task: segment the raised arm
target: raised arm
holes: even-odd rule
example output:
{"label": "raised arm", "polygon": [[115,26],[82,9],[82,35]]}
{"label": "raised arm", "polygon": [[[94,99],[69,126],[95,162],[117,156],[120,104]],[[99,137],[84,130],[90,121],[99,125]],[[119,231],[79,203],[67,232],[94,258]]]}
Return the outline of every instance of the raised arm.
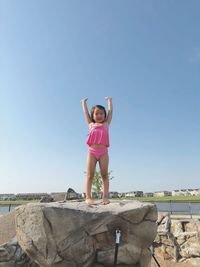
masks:
{"label": "raised arm", "polygon": [[107,119],[106,120],[108,124],[110,124],[112,119],[113,108],[112,99],[111,97],[105,97],[106,101],[107,99],[108,110]]}
{"label": "raised arm", "polygon": [[89,114],[87,106],[87,102],[86,104],[88,98],[85,98],[81,100],[83,110],[86,121],[88,125],[92,122],[92,121]]}

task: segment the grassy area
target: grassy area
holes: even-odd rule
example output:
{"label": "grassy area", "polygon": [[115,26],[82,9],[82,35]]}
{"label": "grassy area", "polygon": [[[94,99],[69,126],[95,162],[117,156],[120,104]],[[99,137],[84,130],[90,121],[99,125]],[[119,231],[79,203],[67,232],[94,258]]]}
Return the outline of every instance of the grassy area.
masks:
{"label": "grassy area", "polygon": [[[165,197],[134,197],[119,199],[116,198],[112,200],[118,201],[123,200],[136,200],[144,202],[182,202],[200,203],[200,196],[167,196]],[[39,202],[36,200],[18,200],[14,201],[0,201],[0,205],[19,205],[26,204],[32,202]]]}
{"label": "grassy area", "polygon": [[21,205],[33,202],[39,202],[35,200],[17,200],[15,201],[0,201],[0,205],[4,206],[11,205]]}
{"label": "grassy area", "polygon": [[178,202],[187,202],[196,203],[200,203],[200,196],[166,196],[164,197],[139,197],[127,198],[128,201],[128,199],[133,200],[135,200],[147,202]]}

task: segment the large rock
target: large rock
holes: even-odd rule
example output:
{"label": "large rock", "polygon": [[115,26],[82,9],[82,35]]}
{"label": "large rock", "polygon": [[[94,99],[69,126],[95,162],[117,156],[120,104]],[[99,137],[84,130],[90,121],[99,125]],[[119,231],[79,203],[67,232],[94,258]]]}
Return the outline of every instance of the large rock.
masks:
{"label": "large rock", "polygon": [[112,203],[105,206],[103,205],[89,206],[83,202],[68,202],[64,203],[40,203],[21,206],[16,209],[16,229],[18,242],[22,248],[39,266],[46,267],[78,267],[113,266],[115,245],[115,233],[116,229],[121,229],[121,239],[118,257],[118,262],[119,266],[127,266],[150,267],[150,261],[151,257],[148,248],[152,243],[156,235],[157,229],[156,221],[157,219],[157,211],[155,205],[151,204],[143,204],[139,202],[128,202]]}

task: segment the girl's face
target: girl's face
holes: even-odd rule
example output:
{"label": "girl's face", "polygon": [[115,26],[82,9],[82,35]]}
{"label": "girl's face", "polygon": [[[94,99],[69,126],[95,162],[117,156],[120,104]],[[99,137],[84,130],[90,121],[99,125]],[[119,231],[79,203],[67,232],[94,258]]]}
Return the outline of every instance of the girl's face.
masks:
{"label": "girl's face", "polygon": [[98,108],[95,108],[93,115],[93,118],[95,122],[100,123],[104,122],[105,118],[105,114],[103,110]]}

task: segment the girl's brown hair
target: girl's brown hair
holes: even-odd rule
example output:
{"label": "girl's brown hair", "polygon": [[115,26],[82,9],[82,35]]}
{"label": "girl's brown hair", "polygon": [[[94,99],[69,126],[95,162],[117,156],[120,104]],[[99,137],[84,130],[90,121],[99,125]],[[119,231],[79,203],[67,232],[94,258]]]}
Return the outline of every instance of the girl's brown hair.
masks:
{"label": "girl's brown hair", "polygon": [[100,105],[94,105],[96,106],[92,107],[91,112],[91,118],[92,122],[96,123],[95,122],[93,117],[94,113],[94,112],[96,108],[103,110],[103,111],[105,115],[105,120],[107,116],[107,115],[105,107]]}

